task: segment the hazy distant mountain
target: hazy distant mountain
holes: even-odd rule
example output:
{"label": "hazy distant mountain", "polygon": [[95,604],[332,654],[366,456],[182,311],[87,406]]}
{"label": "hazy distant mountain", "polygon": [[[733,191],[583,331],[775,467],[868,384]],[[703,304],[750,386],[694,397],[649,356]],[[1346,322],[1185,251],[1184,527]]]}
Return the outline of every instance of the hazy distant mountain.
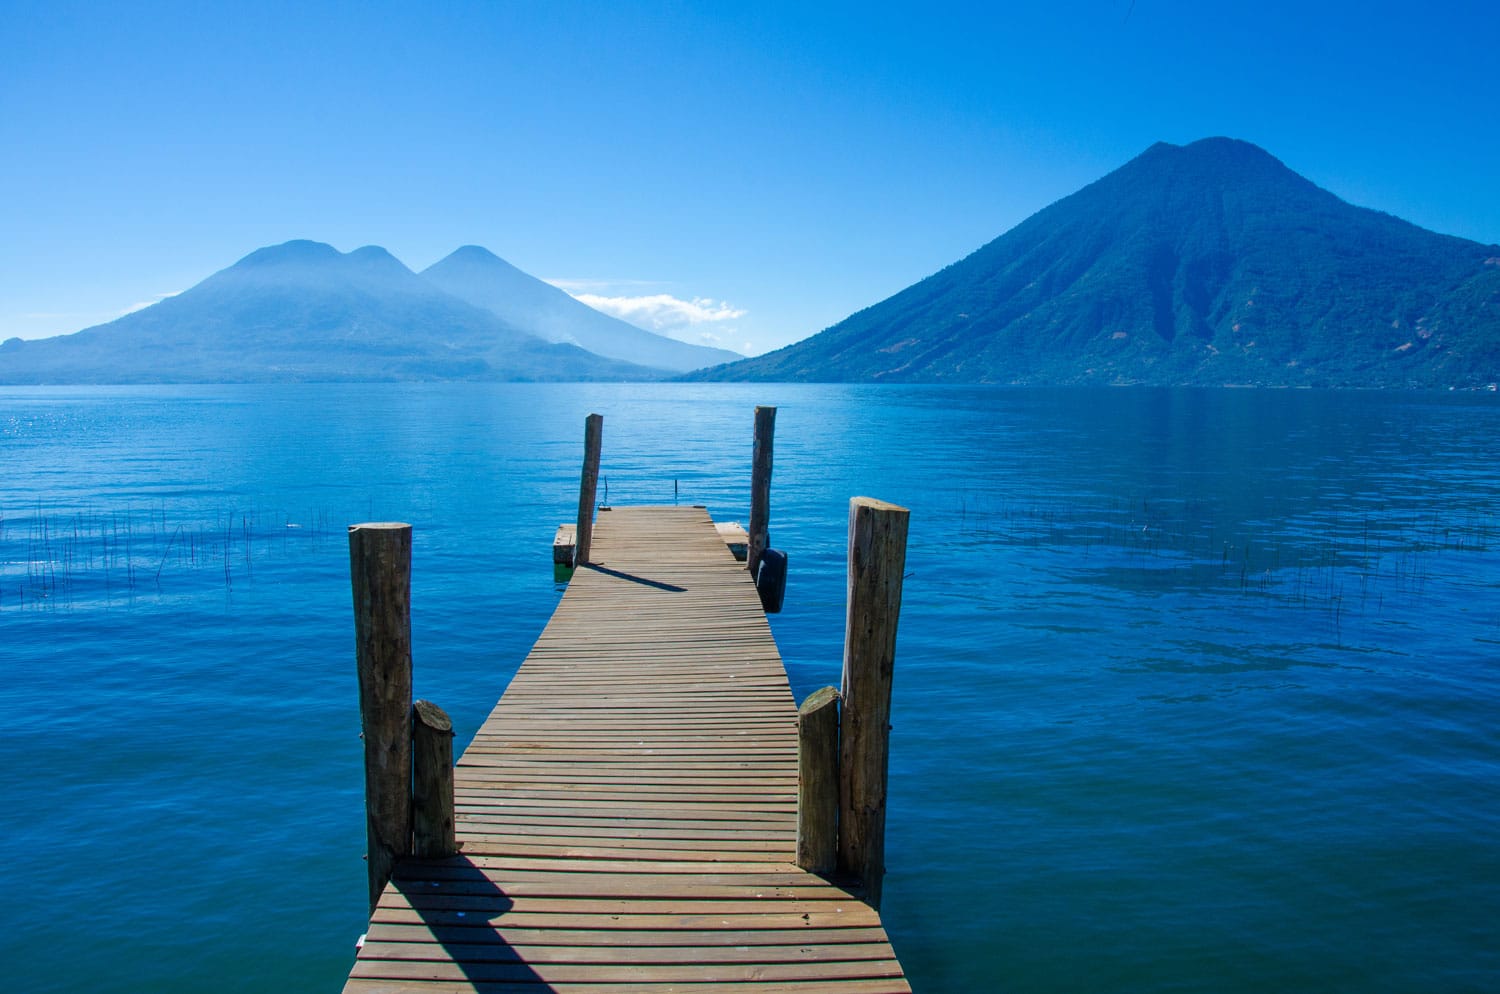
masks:
{"label": "hazy distant mountain", "polygon": [[1475,386],[1500,380],[1500,248],[1430,232],[1383,213],[1352,206],[1294,173],[1261,149],[1245,142],[1215,137],[1180,147],[1161,143],[1102,179],[1045,209],[961,261],[804,341],[763,356],[692,375],[700,379],[937,382],[1227,384],[1367,386]]}
{"label": "hazy distant mountain", "polygon": [[549,343],[431,285],[379,247],[370,246],[344,254],[321,242],[294,241],[257,251],[180,294],[116,320],[70,335],[34,341],[9,340],[0,346],[0,383],[236,382],[306,380],[504,380],[659,379],[661,371],[601,357],[572,345]]}
{"label": "hazy distant mountain", "polygon": [[553,342],[569,342],[602,356],[682,372],[742,358],[729,350],[693,345],[652,333],[587,306],[556,287],[523,272],[480,246],[463,246],[419,274],[439,288],[474,305],[488,309],[507,322]]}

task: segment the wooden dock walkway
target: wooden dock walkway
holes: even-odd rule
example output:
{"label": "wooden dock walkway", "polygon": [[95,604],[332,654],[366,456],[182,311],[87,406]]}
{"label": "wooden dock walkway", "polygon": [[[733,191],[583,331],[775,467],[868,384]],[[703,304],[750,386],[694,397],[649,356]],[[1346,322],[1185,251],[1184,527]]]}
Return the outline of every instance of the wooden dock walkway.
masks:
{"label": "wooden dock walkway", "polygon": [[345,990],[349,994],[480,991],[492,993],[662,994],[676,992],[897,994],[911,991],[876,913],[854,895],[796,866],[797,717],[785,672],[750,576],[731,554],[703,509],[670,507],[602,510],[593,531],[590,565],[579,567],[556,611],[504,695],[456,766],[455,793],[460,856],[442,860],[402,860],[380,898]]}

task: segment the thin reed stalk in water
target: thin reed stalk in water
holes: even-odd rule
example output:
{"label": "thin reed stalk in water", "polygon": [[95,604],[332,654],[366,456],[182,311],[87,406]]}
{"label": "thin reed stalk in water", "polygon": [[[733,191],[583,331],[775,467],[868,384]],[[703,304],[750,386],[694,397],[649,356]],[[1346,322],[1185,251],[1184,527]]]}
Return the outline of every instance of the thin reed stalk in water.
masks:
{"label": "thin reed stalk in water", "polygon": [[174,543],[183,530],[180,524],[169,541],[165,550],[164,550],[155,575],[154,581],[157,587],[160,588],[160,576],[167,557],[170,553]]}

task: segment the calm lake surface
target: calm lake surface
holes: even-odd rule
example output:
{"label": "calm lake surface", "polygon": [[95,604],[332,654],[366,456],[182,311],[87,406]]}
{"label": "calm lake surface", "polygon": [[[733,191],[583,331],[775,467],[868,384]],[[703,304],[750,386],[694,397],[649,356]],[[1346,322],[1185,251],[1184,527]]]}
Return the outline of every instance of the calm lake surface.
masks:
{"label": "calm lake surface", "polygon": [[0,875],[0,961],[12,992],[337,991],[365,922],[362,785],[345,525],[371,519],[413,523],[416,692],[447,708],[465,745],[536,638],[561,593],[550,579],[550,537],[575,509],[584,415],[604,413],[603,483],[611,503],[704,503],[717,520],[746,519],[754,404],[778,405],[771,539],[791,560],[786,611],[771,620],[798,698],[839,678],[848,497],[863,493],[911,507],[911,534],[895,684],[885,921],[916,991],[1494,991],[1500,984],[1500,405],[1492,395],[721,385],[344,385],[0,389]]}

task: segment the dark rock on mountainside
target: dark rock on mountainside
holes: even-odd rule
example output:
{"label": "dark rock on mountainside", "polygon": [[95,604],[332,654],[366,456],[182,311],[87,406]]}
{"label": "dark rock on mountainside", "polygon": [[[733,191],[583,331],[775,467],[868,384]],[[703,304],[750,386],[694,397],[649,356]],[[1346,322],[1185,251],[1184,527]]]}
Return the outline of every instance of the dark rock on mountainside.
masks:
{"label": "dark rock on mountainside", "polygon": [[728,350],[694,345],[649,332],[587,306],[560,289],[526,273],[480,246],[464,246],[420,273],[421,277],[444,291],[470,303],[489,310],[514,327],[522,328],[548,341],[571,343],[601,356],[681,372],[737,360],[742,356]]}
{"label": "dark rock on mountainside", "polygon": [[33,341],[10,340],[0,346],[0,383],[256,382],[261,381],[502,380],[654,379],[663,372],[595,355],[573,345],[549,343],[431,285],[380,247],[368,246],[345,254],[318,242],[296,241],[258,250],[180,294],[106,324],[64,336]]}
{"label": "dark rock on mountainside", "polygon": [[961,261],[804,341],[763,356],[692,375],[696,379],[933,382],[1325,385],[1364,387],[1473,387],[1500,380],[1500,248],[1433,233],[1381,212],[1354,207],[1298,175],[1255,145],[1216,137],[1179,147],[1162,142],[1099,181],[1041,211]]}

